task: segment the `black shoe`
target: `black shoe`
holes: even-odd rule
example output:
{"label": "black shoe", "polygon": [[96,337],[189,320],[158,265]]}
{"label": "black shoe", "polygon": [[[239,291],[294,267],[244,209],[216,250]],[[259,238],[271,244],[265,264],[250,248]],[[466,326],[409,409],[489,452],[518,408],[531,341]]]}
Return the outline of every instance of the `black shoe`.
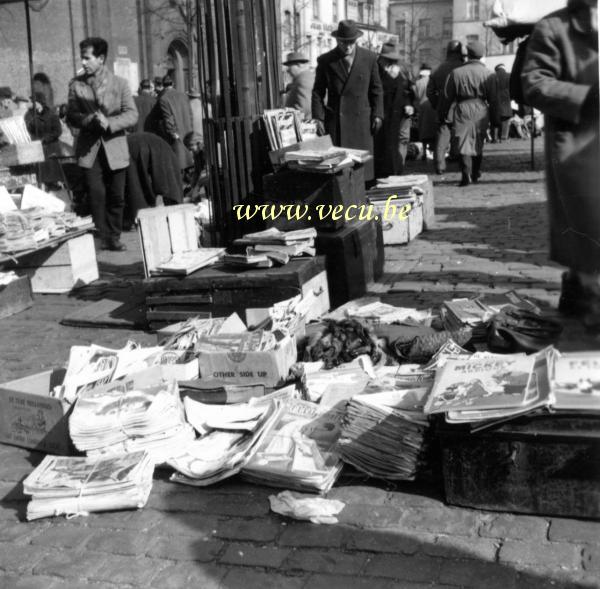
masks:
{"label": "black shoe", "polygon": [[479,173],[475,174],[473,174],[472,179],[471,178],[472,183],[476,184],[479,180],[481,176],[481,174]]}
{"label": "black shoe", "polygon": [[468,186],[472,181],[472,177],[467,174],[463,174],[461,181],[458,185],[460,187]]}
{"label": "black shoe", "polygon": [[437,167],[435,171],[436,175],[441,175],[445,174],[445,170],[438,168]]}
{"label": "black shoe", "polygon": [[102,250],[117,251],[124,251],[127,249],[125,245],[120,240],[116,239],[110,239],[106,240],[103,240],[100,246]]}

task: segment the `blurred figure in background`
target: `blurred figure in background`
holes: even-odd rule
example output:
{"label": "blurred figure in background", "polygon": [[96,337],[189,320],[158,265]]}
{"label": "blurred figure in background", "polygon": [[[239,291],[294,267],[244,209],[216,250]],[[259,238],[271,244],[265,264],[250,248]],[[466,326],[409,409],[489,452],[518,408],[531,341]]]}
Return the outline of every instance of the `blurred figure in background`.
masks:
{"label": "blurred figure in background", "polygon": [[51,82],[49,78],[45,73],[41,72],[37,72],[33,77],[32,82],[33,82],[32,87],[34,94],[39,92],[44,93],[45,103],[49,108],[54,109],[54,94]]}
{"label": "blurred figure in background", "polygon": [[449,148],[452,152],[455,147],[454,134],[451,123],[453,111],[452,109],[446,116],[442,115],[442,98],[446,81],[450,72],[463,64],[462,45],[459,41],[453,40],[448,43],[446,51],[446,59],[431,75],[428,82],[426,93],[432,107],[436,110],[437,120],[437,124],[435,146],[435,169],[437,174],[444,174],[446,167],[446,154]]}
{"label": "blurred figure in background", "polygon": [[419,76],[415,84],[415,102],[418,118],[418,136],[423,148],[421,159],[426,161],[428,149],[433,151],[436,133],[436,114],[427,96],[427,89],[431,73],[431,68],[426,64],[422,64],[419,72]]}
{"label": "blurred figure in background", "polygon": [[598,49],[598,25],[597,0],[569,0],[566,8],[552,13],[538,22],[529,41],[521,78],[525,97],[529,104],[543,113],[545,126],[546,177],[550,222],[550,259],[569,268],[563,275],[559,310],[564,313],[581,317],[586,325],[597,329],[600,325],[600,161]]}
{"label": "blurred figure in background", "polygon": [[499,123],[492,127],[492,143],[506,141],[509,136],[509,121],[513,115],[511,106],[510,87],[510,74],[506,72],[505,64],[498,64],[495,68],[498,104],[498,113]]}
{"label": "blurred figure in background", "polygon": [[297,109],[304,113],[304,120],[311,119],[311,95],[314,84],[315,77],[315,73],[308,68],[308,59],[302,52],[292,52],[287,55],[286,60],[283,64],[286,68],[292,80],[287,86],[285,97],[284,106]]}
{"label": "blurred figure in background", "polygon": [[403,174],[405,169],[405,165],[412,121],[411,117],[414,113],[414,90],[407,67],[400,63],[402,58],[396,45],[392,43],[384,43],[378,58],[378,62],[383,89],[383,125],[375,137],[375,174],[377,178]]}
{"label": "blurred figure in background", "polygon": [[143,79],[140,83],[137,96],[134,96],[134,101],[138,110],[138,119],[136,127],[133,128],[133,132],[141,132],[146,130],[146,122],[156,102],[156,98],[154,96],[154,90],[152,82],[148,79]]}

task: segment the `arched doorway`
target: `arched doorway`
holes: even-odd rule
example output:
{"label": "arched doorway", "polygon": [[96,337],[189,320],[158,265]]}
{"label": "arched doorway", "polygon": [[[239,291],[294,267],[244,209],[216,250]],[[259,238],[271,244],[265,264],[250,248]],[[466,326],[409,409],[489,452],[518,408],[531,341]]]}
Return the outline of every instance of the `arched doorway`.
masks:
{"label": "arched doorway", "polygon": [[188,47],[180,40],[174,40],[169,46],[167,53],[167,72],[173,80],[175,88],[183,92],[188,91],[189,57]]}

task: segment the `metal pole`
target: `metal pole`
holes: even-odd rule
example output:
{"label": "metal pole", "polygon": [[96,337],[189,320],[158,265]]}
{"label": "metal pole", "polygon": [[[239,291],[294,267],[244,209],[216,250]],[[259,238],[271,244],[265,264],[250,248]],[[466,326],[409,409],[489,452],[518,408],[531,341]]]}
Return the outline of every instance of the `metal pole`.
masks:
{"label": "metal pole", "polygon": [[530,147],[531,145],[531,170],[534,171],[535,169],[535,154],[534,150],[535,132],[535,114],[532,106],[532,112],[531,119],[532,123],[531,138]]}
{"label": "metal pole", "polygon": [[[28,49],[28,54],[30,82],[30,93],[34,118],[34,131],[36,138],[38,135],[38,122],[36,114],[34,89],[33,74],[33,58],[32,37],[31,30],[30,11],[29,0],[24,0]],[[40,180],[41,166],[38,162],[36,166],[37,173],[36,174],[37,184],[40,185]]]}
{"label": "metal pole", "polygon": [[73,64],[73,71],[75,77],[77,70],[77,57],[75,48],[74,25],[73,17],[72,0],[68,0],[69,20],[70,25],[71,47],[72,56]]}

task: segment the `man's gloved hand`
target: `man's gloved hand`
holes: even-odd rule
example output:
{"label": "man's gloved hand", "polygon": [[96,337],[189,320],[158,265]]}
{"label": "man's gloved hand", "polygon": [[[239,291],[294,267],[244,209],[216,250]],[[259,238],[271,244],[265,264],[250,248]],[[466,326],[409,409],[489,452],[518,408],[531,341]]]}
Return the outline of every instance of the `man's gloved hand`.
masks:
{"label": "man's gloved hand", "polygon": [[371,127],[371,131],[372,135],[374,135],[381,129],[383,122],[381,118],[379,117],[374,117],[372,120]]}
{"label": "man's gloved hand", "polygon": [[407,116],[411,116],[415,113],[414,108],[412,105],[405,105],[404,108],[404,114]]}
{"label": "man's gloved hand", "polygon": [[322,136],[326,134],[324,123],[322,120],[315,119],[316,123],[317,135]]}

